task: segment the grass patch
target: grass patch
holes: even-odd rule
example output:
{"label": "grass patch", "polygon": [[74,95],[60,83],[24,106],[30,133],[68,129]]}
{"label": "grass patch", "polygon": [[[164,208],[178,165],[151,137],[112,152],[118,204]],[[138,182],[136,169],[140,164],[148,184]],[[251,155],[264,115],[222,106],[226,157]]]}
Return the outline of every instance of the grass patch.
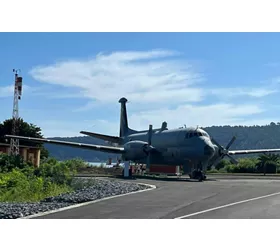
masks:
{"label": "grass patch", "polygon": [[74,191],[76,187],[72,185],[73,179],[77,172],[77,169],[85,166],[84,162],[78,159],[69,160],[64,162],[59,162],[52,158],[44,160],[39,168],[35,168],[25,163],[20,159],[15,160],[12,156],[2,155],[0,157],[0,202],[37,202],[45,198],[69,192]]}
{"label": "grass patch", "polygon": [[59,184],[55,182],[48,178],[45,178],[41,176],[36,176],[35,174],[29,175],[20,170],[15,169],[8,173],[4,173],[0,174],[0,202],[37,202],[45,198],[52,196],[56,196],[60,194],[73,191],[73,189],[70,185],[64,184]]}

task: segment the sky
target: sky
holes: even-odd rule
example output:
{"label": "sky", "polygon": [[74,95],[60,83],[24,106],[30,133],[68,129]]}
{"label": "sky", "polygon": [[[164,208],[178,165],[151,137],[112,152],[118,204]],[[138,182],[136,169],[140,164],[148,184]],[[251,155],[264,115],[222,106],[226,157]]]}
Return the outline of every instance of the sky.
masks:
{"label": "sky", "polygon": [[23,88],[22,97],[19,103],[19,114],[26,122],[35,124],[41,128],[45,137],[59,136],[66,137],[82,135],[78,132],[84,130],[118,136],[119,128],[120,105],[117,100],[125,96],[128,100],[127,106],[129,127],[138,130],[148,129],[149,123],[158,129],[165,120],[169,129],[184,126],[239,125],[262,125],[280,121],[280,104],[279,100],[280,82],[280,33],[274,33],[0,33],[0,122],[12,117],[14,75],[13,68],[20,69],[20,74],[23,78]]}

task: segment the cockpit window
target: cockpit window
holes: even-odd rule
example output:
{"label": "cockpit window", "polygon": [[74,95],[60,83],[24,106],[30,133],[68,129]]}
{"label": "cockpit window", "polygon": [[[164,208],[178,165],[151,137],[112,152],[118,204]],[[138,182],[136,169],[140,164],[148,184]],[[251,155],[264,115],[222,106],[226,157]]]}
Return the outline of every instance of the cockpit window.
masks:
{"label": "cockpit window", "polygon": [[207,138],[207,133],[203,132],[189,132],[191,133],[186,133],[185,138],[187,139],[188,138],[197,137],[206,136]]}

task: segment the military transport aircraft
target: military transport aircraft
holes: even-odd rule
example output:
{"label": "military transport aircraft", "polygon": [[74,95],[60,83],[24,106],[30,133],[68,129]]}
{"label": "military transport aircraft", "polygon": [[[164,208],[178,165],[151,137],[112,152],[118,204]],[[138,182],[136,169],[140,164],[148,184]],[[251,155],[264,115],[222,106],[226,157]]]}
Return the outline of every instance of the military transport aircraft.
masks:
{"label": "military transport aircraft", "polygon": [[226,155],[232,163],[237,164],[237,161],[230,155],[248,154],[272,152],[280,152],[280,149],[237,150],[228,150],[237,137],[233,137],[226,147],[219,145],[207,132],[200,128],[189,127],[174,129],[168,129],[166,121],[162,123],[162,127],[158,129],[153,129],[152,125],[149,126],[149,130],[140,131],[132,130],[128,125],[126,106],[127,99],[123,97],[118,101],[121,103],[120,126],[119,136],[112,136],[83,131],[80,133],[101,139],[112,143],[118,146],[108,146],[87,144],[61,141],[26,137],[11,135],[6,135],[7,138],[12,138],[36,142],[56,144],[87,149],[95,150],[103,152],[121,154],[123,162],[131,161],[138,163],[146,164],[148,170],[151,164],[174,165],[192,166],[189,170],[190,178],[197,179],[201,181],[206,179],[205,172],[209,166],[216,166]]}

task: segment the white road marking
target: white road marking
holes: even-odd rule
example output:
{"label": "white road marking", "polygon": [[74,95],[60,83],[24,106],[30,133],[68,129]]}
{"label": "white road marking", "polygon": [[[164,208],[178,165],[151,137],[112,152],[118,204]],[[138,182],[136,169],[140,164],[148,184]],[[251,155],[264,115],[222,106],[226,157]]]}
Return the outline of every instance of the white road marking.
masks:
{"label": "white road marking", "polygon": [[92,204],[97,203],[102,201],[111,199],[125,196],[129,195],[143,192],[148,191],[150,191],[157,188],[155,187],[157,186],[143,183],[138,183],[136,184],[144,185],[150,187],[150,189],[146,189],[132,192],[127,193],[113,196],[107,197],[100,199],[92,201],[81,203],[65,207],[54,210],[44,212],[31,215],[19,218],[17,219],[29,219],[46,215],[59,212],[76,208]]}
{"label": "white road marking", "polygon": [[205,213],[213,211],[224,208],[240,204],[248,202],[257,200],[262,199],[273,196],[280,195],[280,192],[276,192],[278,193],[274,193],[262,196],[249,199],[236,202],[220,206],[205,210],[201,211],[186,215],[175,218],[173,219],[182,219],[194,216]]}

